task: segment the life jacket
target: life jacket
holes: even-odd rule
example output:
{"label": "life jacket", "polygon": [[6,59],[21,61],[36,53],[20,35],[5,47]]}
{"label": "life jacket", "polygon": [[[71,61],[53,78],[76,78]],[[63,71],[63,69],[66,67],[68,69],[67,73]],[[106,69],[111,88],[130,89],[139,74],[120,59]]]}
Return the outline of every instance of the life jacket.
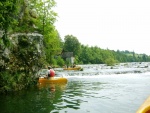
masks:
{"label": "life jacket", "polygon": [[52,69],[50,69],[50,77],[54,77],[55,75],[55,71]]}

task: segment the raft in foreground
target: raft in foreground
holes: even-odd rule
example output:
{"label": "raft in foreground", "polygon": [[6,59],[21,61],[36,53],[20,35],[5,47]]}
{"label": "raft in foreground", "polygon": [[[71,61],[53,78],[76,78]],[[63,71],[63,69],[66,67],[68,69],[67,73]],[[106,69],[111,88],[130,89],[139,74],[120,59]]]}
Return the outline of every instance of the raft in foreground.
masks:
{"label": "raft in foreground", "polygon": [[49,79],[45,78],[39,78],[39,83],[47,83],[45,84],[50,83],[62,83],[66,84],[68,80],[66,79],[68,78],[64,78],[60,77],[62,78],[58,77],[60,78]]}
{"label": "raft in foreground", "polygon": [[150,113],[150,97],[145,100],[145,101],[140,107],[136,113]]}

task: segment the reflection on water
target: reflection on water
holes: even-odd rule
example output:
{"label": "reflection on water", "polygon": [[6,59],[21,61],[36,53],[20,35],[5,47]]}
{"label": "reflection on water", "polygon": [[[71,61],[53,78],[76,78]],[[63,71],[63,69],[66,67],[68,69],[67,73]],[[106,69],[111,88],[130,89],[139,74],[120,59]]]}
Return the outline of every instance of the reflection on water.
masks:
{"label": "reflection on water", "polygon": [[[14,94],[6,95],[8,96],[2,95],[1,94],[0,105],[1,113],[48,113],[54,109],[55,109],[55,104],[63,101],[61,97],[62,93],[63,95],[63,90],[65,89],[65,85],[56,84],[55,86],[52,84],[50,85],[41,85],[37,87],[31,88],[27,90],[18,92]],[[55,88],[55,91],[51,90],[52,87],[56,87]]]}
{"label": "reflection on water", "polygon": [[2,95],[0,97],[0,105],[1,113],[57,113],[111,113],[135,113],[138,108],[143,102],[150,94],[150,73],[143,73],[137,74],[116,74],[112,75],[84,76],[68,76],[68,84],[38,84],[37,87],[30,88],[26,90],[15,93],[16,94]]}
{"label": "reflection on water", "polygon": [[[142,75],[134,74],[136,75],[131,74],[129,75],[116,75],[110,76],[88,77],[90,78],[84,77],[77,77],[79,76],[74,77],[70,77],[70,82],[68,83],[67,92],[65,92],[65,94],[64,98],[75,103],[71,103],[75,105],[76,107],[79,103],[78,110],[74,109],[76,108],[71,107],[72,109],[69,107],[61,110],[60,112],[64,112],[66,111],[69,113],[73,113],[77,112],[82,113],[88,112],[97,113],[135,113],[137,109],[140,105],[146,98],[150,94],[150,90],[149,75]],[[67,101],[67,103],[65,101],[66,105],[70,104]]]}

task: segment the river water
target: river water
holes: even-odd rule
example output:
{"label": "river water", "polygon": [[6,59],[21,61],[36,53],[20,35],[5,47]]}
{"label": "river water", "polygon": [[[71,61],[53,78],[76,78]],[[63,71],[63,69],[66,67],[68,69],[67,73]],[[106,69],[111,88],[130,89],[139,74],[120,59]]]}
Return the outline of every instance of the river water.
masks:
{"label": "river water", "polygon": [[144,66],[147,68],[135,67],[130,67],[118,68],[110,69],[106,66],[105,69],[100,69],[96,67],[101,65],[88,65],[84,66],[83,65],[84,71],[60,71],[59,73],[66,77],[68,80],[68,84],[56,84],[38,85],[34,87],[22,91],[7,95],[1,95],[0,100],[0,105],[1,113],[135,113],[139,107],[150,94],[150,75],[149,66]]}

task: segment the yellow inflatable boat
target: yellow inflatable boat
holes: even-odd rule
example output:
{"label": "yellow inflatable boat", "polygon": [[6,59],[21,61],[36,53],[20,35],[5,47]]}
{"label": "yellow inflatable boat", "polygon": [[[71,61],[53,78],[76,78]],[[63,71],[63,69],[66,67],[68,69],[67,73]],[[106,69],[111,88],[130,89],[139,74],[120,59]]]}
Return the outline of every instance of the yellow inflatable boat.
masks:
{"label": "yellow inflatable boat", "polygon": [[71,67],[67,68],[62,69],[64,70],[81,70],[83,68],[79,67]]}
{"label": "yellow inflatable boat", "polygon": [[150,113],[150,97],[148,97],[145,101],[140,107],[136,113]]}
{"label": "yellow inflatable boat", "polygon": [[59,78],[54,77],[53,79],[41,78],[39,78],[39,83],[47,83],[45,84],[50,83],[62,83],[66,84],[68,80],[66,79],[68,78],[58,77]]}

